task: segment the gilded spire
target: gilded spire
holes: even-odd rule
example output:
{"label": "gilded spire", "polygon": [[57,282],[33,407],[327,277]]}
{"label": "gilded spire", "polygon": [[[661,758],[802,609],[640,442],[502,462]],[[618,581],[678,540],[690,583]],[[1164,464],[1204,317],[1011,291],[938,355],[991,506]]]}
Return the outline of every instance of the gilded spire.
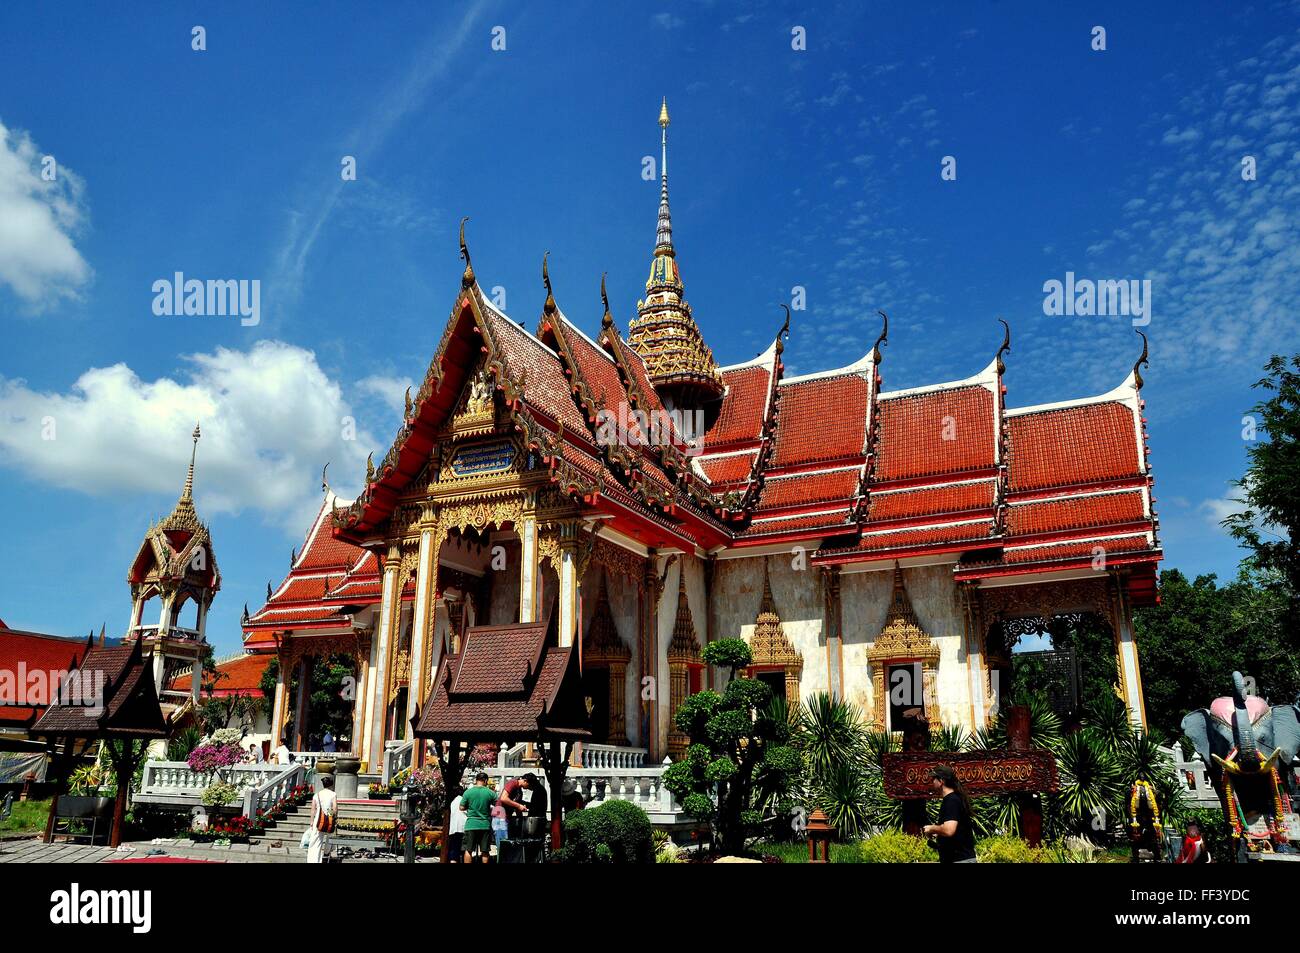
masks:
{"label": "gilded spire", "polygon": [[698,659],[700,650],[687,595],[685,585],[685,563],[679,565],[679,587],[677,608],[671,640],[667,651],[670,662],[675,658]]}
{"label": "gilded spire", "polygon": [[697,407],[719,397],[724,388],[711,350],[704,341],[683,296],[683,286],[673,244],[671,217],[669,208],[666,135],[669,119],[665,97],[658,120],[661,127],[661,186],[655,245],[650,273],[646,283],[647,298],[638,304],[638,317],[630,324],[628,341],[646,363],[651,381],[668,403],[677,408]]}
{"label": "gilded spire", "polygon": [[192,450],[187,475],[182,492],[171,514],[158,525],[162,530],[187,530],[195,533],[201,526],[193,503],[193,489],[197,443],[201,435],[200,428],[197,422],[192,434]]}

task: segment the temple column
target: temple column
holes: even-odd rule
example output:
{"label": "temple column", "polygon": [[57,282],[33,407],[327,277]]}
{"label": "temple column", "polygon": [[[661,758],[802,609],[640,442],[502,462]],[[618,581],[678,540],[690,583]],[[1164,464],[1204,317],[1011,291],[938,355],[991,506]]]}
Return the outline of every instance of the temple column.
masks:
{"label": "temple column", "polygon": [[397,590],[397,580],[401,559],[400,548],[395,544],[390,546],[383,567],[382,599],[380,608],[379,629],[376,640],[369,692],[370,701],[369,736],[366,748],[366,759],[372,772],[381,771],[384,748],[387,707],[387,694],[391,648],[394,636],[396,614],[400,606],[400,594]]}
{"label": "temple column", "polygon": [[356,657],[357,671],[353,702],[354,706],[353,721],[350,739],[350,750],[359,758],[364,758],[366,715],[367,711],[368,687],[370,664],[371,640],[368,635],[360,635],[357,641],[357,653]]}
{"label": "temple column", "polygon": [[277,678],[272,713],[271,736],[273,751],[283,739],[287,698],[288,680],[285,661],[282,653],[277,656]]}
{"label": "temple column", "polygon": [[971,732],[986,728],[995,713],[991,711],[985,690],[987,675],[983,653],[982,622],[978,584],[962,583],[959,587],[959,595],[963,611],[964,644],[966,649],[967,673],[970,694]]}
{"label": "temple column", "polygon": [[574,646],[576,642],[579,621],[578,614],[577,531],[577,522],[567,521],[559,524],[560,541],[558,574],[559,580],[559,616],[558,639],[561,648]]}
{"label": "temple column", "polygon": [[519,619],[520,623],[530,623],[538,621],[539,606],[538,589],[540,580],[539,563],[538,530],[534,506],[536,500],[531,497],[519,522],[518,528],[521,544]]}
{"label": "temple column", "polygon": [[163,641],[171,627],[171,618],[174,594],[162,596],[162,605],[160,613],[159,625],[152,654],[151,662],[156,694],[161,695],[165,674],[166,663],[163,648]]}
{"label": "temple column", "polygon": [[1147,727],[1138,656],[1133,630],[1131,603],[1125,590],[1123,577],[1118,573],[1112,571],[1114,612],[1114,631],[1119,675],[1125,703],[1131,720],[1145,731]]}
{"label": "temple column", "polygon": [[825,610],[824,615],[824,627],[827,658],[828,690],[833,697],[846,698],[843,671],[842,631],[842,612],[840,582],[840,566],[834,565],[821,568]]}
{"label": "temple column", "polygon": [[439,547],[433,507],[426,506],[420,536],[410,665],[408,680],[408,694],[404,736],[413,737],[409,732],[410,722],[420,710],[424,701],[424,676],[427,655],[431,650],[432,636],[434,629],[434,600],[437,588]]}
{"label": "temple column", "polygon": [[647,555],[644,568],[644,585],[640,594],[642,601],[637,638],[640,709],[639,744],[646,748],[653,763],[662,757],[658,743],[657,714],[659,690],[658,669],[658,605],[664,584],[659,576],[657,553],[652,548]]}
{"label": "temple column", "polygon": [[294,726],[294,743],[296,750],[309,750],[309,741],[307,733],[311,687],[312,658],[304,654],[295,666],[298,686],[295,698],[293,722]]}

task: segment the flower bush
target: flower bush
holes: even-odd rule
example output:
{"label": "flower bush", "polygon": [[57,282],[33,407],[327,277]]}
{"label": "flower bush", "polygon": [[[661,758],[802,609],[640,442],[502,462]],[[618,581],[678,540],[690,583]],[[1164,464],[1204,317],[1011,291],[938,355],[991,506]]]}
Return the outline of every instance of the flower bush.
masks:
{"label": "flower bush", "polygon": [[228,818],[215,818],[206,829],[198,830],[191,830],[186,833],[189,839],[200,842],[209,842],[222,840],[239,841],[247,840],[250,834],[260,832],[260,828],[247,818],[242,815],[238,815]]}
{"label": "flower bush", "polygon": [[240,793],[238,789],[232,785],[223,781],[217,781],[210,785],[202,792],[201,799],[202,803],[209,807],[218,807],[230,804],[238,798]]}
{"label": "flower bush", "polygon": [[238,744],[223,744],[207,742],[195,748],[188,757],[187,763],[191,770],[201,773],[210,773],[242,762],[243,753]]}

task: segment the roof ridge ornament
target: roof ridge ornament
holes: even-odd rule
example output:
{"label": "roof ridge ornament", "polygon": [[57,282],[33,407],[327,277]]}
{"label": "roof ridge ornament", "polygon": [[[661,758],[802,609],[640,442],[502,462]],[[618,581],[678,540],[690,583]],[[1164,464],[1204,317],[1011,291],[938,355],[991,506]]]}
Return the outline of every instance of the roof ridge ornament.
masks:
{"label": "roof ridge ornament", "polygon": [[785,315],[784,323],[777,333],[775,341],[775,349],[778,356],[782,354],[784,350],[784,342],[783,338],[788,336],[790,332],[791,314],[791,309],[783,303],[780,306],[784,309]]}
{"label": "roof ridge ornament", "polygon": [[603,305],[602,328],[607,329],[612,329],[614,324],[606,288],[606,280],[607,272],[603,272],[601,278],[601,296]]}
{"label": "roof ridge ornament", "polygon": [[1139,329],[1135,328],[1136,333],[1143,338],[1143,347],[1141,355],[1134,364],[1132,372],[1134,378],[1135,388],[1140,391],[1144,384],[1144,381],[1139,370],[1139,366],[1145,366],[1149,367],[1149,351],[1148,340],[1145,334]]}
{"label": "roof ridge ornament", "polygon": [[469,220],[469,216],[464,216],[460,222],[459,239],[460,256],[465,262],[465,269],[462,278],[462,287],[467,288],[474,284],[476,279],[473,271],[470,256],[465,237],[465,223]]}
{"label": "roof ridge ornament", "polygon": [[548,269],[548,261],[549,251],[544,252],[542,267],[542,280],[547,293],[546,300],[544,306],[544,313],[549,314],[553,314],[557,309],[556,303],[554,299],[553,292]]}
{"label": "roof ridge ornament", "polygon": [[1004,339],[995,356],[997,372],[1000,377],[1004,373],[1006,368],[1002,358],[1003,353],[1011,351],[1011,336],[1009,324],[1004,320],[999,318],[997,319],[1004,327]]}
{"label": "roof ridge ornament", "polygon": [[870,353],[873,364],[879,365],[882,359],[880,347],[887,344],[887,340],[889,323],[888,315],[882,310],[876,311],[883,318],[883,326],[880,334],[876,340]]}
{"label": "roof ridge ornament", "polygon": [[331,464],[328,460],[322,469],[321,486],[321,491],[324,493],[329,493],[331,492],[327,477],[328,466]]}

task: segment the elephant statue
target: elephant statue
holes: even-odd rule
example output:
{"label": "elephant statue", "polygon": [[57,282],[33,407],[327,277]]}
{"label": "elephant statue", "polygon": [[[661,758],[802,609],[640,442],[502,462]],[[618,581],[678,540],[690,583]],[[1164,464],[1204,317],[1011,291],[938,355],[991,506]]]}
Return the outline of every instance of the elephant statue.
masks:
{"label": "elephant statue", "polygon": [[1238,857],[1264,850],[1287,850],[1287,832],[1283,814],[1288,810],[1285,794],[1293,787],[1292,762],[1300,748],[1300,708],[1294,705],[1269,706],[1262,698],[1246,694],[1243,675],[1233,672],[1233,695],[1215,699],[1208,708],[1186,714],[1180,726],[1205,762],[1233,834]]}

